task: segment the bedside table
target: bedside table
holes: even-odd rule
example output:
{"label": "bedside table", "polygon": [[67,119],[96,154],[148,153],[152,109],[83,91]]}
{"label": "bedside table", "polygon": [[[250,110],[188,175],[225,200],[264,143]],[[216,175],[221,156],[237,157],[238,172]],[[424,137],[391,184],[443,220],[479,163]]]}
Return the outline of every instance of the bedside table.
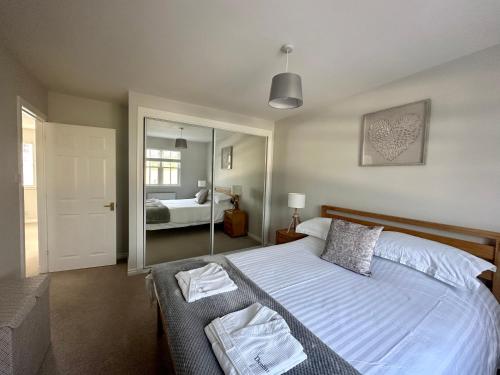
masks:
{"label": "bedside table", "polygon": [[297,233],[294,231],[287,232],[289,231],[286,229],[280,229],[276,231],[276,244],[281,244],[291,242],[307,237],[307,235],[299,233]]}
{"label": "bedside table", "polygon": [[247,235],[248,227],[248,216],[246,212],[238,209],[232,209],[224,211],[224,232],[231,237],[238,237]]}

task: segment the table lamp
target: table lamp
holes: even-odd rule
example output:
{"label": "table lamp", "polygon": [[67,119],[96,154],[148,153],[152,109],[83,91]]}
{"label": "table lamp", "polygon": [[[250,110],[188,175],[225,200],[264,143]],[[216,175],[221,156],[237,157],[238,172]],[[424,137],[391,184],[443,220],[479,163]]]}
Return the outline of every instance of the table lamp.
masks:
{"label": "table lamp", "polygon": [[294,209],[294,213],[293,213],[291,222],[288,228],[288,232],[293,231],[295,231],[297,226],[300,222],[298,211],[299,208],[304,208],[305,206],[305,194],[301,193],[288,193],[288,207]]}
{"label": "table lamp", "polygon": [[231,194],[233,195],[234,205],[235,210],[238,210],[239,208],[239,198],[242,193],[242,186],[240,185],[232,185],[231,188]]}

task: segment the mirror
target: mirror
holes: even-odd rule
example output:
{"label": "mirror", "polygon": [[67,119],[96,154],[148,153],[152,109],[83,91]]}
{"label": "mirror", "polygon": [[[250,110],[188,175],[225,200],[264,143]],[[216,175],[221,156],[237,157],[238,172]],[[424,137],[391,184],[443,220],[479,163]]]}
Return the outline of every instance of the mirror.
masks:
{"label": "mirror", "polygon": [[216,129],[215,136],[213,180],[214,194],[213,200],[214,214],[214,239],[213,252],[218,253],[261,246],[263,242],[264,197],[265,189],[266,165],[267,137],[258,136]]}
{"label": "mirror", "polygon": [[154,119],[145,119],[144,168],[144,205],[145,239],[144,262],[146,266],[169,261],[210,254],[210,228],[212,203],[208,195],[208,183],[211,172],[213,131],[211,128],[202,127]]}

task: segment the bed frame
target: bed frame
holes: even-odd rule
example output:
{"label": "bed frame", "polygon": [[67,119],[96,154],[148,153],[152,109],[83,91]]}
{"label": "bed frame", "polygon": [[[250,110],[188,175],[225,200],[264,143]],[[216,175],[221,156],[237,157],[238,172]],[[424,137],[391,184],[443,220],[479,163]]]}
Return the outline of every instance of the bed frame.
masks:
{"label": "bed frame", "polygon": [[[494,273],[490,271],[485,272],[479,276],[492,291],[492,292],[500,303],[500,233],[496,232],[457,226],[392,216],[327,205],[321,205],[321,217],[340,219],[368,226],[380,225],[384,225],[384,230],[401,232],[449,245],[460,249],[495,264],[498,271]],[[473,237],[479,241],[477,242],[447,236],[446,233],[453,233],[465,236]],[[423,228],[439,232],[438,234],[422,231],[419,230]],[[369,221],[374,218],[377,221]]]}

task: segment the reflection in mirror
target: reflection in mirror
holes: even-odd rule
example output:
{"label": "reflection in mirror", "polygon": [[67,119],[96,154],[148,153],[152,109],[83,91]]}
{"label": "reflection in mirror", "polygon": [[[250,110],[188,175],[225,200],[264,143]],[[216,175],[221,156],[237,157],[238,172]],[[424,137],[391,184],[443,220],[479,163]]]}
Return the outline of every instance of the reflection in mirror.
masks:
{"label": "reflection in mirror", "polygon": [[208,184],[211,165],[211,158],[213,133],[213,129],[153,119],[146,119],[145,124],[144,168],[145,242],[145,266],[163,262],[210,254],[210,234],[211,202],[208,198]]}
{"label": "reflection in mirror", "polygon": [[214,253],[218,253],[261,246],[263,242],[263,230],[264,198],[266,166],[266,153],[267,141],[264,137],[215,129],[215,151],[213,176],[214,196],[214,214],[223,211],[214,227]]}

